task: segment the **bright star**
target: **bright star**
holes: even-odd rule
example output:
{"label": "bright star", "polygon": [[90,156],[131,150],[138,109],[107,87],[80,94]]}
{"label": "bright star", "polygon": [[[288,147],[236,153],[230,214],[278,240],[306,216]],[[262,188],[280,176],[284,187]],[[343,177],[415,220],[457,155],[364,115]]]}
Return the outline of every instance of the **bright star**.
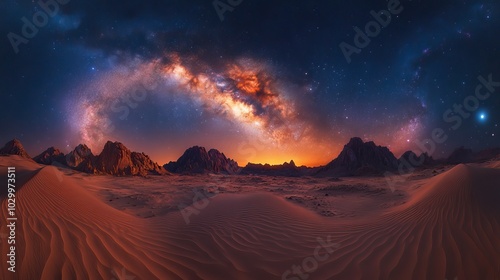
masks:
{"label": "bright star", "polygon": [[484,112],[479,112],[477,116],[477,117],[480,122],[484,122],[486,121],[488,116],[486,112],[482,111]]}

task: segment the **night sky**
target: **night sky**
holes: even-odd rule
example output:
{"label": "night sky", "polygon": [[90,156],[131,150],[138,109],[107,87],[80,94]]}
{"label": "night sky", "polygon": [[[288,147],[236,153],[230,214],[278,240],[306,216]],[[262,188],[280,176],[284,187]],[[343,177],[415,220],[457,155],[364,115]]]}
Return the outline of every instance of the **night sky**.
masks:
{"label": "night sky", "polygon": [[[44,9],[35,1],[19,1],[5,0],[0,11],[1,30],[0,143],[18,137],[32,157],[52,145],[67,153],[80,143],[86,143],[97,155],[107,140],[120,141],[132,150],[145,152],[161,164],[177,159],[186,148],[195,145],[218,149],[244,166],[247,162],[280,163],[293,159],[298,164],[314,165],[325,164],[334,158],[351,137],[357,136],[388,147],[398,156],[407,150],[421,151],[419,144],[431,139],[437,129],[442,129],[447,138],[436,145],[435,158],[447,156],[455,147],[464,146],[477,150],[500,145],[500,73],[500,1],[401,1],[389,23],[362,48],[355,46],[356,26],[363,30],[374,18],[370,11],[388,10],[388,1],[293,1],[223,0],[218,2],[219,14],[211,1],[98,1],[60,0],[59,10],[49,7],[51,15],[44,17]],[[33,15],[40,26],[38,32],[25,28],[30,38],[23,37],[23,17],[33,23]],[[356,49],[347,61],[340,47],[342,41]],[[462,113],[456,105],[466,102]]]}

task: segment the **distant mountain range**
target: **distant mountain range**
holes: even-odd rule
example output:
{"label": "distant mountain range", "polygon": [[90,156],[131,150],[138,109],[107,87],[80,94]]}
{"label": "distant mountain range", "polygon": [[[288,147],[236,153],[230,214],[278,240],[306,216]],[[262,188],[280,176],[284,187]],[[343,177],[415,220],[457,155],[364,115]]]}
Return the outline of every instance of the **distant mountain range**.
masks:
{"label": "distant mountain range", "polygon": [[313,174],[318,168],[312,168],[304,166],[297,167],[292,159],[289,163],[286,162],[281,165],[257,164],[249,163],[241,170],[240,174],[247,175],[258,175],[279,176],[296,177]]}
{"label": "distant mountain range", "polygon": [[[131,175],[137,175],[144,176],[152,174],[157,175],[169,173],[151,160],[148,156],[143,153],[132,152],[121,143],[108,141],[105,145],[102,152],[96,156],[92,152],[86,145],[80,144],[72,151],[66,155],[56,148],[51,147],[32,159],[37,163],[49,165],[53,164],[60,165],[79,171],[92,174],[108,174],[120,176]],[[7,143],[4,148],[0,149],[0,154],[6,154],[17,155],[31,159],[24,149],[20,141],[16,140],[12,140]]]}
{"label": "distant mountain range", "polygon": [[249,163],[244,167],[239,167],[237,162],[227,157],[216,149],[207,150],[203,147],[195,146],[187,149],[178,160],[161,166],[151,160],[149,156],[145,154],[131,151],[121,143],[108,141],[99,155],[94,155],[86,145],[80,144],[72,151],[67,154],[62,153],[59,149],[51,147],[32,158],[28,155],[20,141],[15,139],[8,142],[0,151],[0,155],[16,155],[33,160],[38,163],[48,165],[56,165],[91,174],[108,174],[118,176],[133,176],[162,175],[174,173],[179,174],[204,174],[208,173],[223,174],[259,175],[297,177],[302,176],[331,176],[335,177],[356,176],[375,176],[382,175],[386,172],[401,172],[417,168],[427,168],[439,165],[465,163],[485,161],[500,157],[500,148],[484,150],[477,153],[463,147],[458,148],[446,159],[436,160],[424,153],[418,156],[412,151],[405,152],[398,160],[387,147],[378,146],[373,142],[365,142],[360,138],[354,137],[344,147],[339,156],[326,165],[314,168],[303,166],[297,167],[293,160],[280,165],[258,164]]}

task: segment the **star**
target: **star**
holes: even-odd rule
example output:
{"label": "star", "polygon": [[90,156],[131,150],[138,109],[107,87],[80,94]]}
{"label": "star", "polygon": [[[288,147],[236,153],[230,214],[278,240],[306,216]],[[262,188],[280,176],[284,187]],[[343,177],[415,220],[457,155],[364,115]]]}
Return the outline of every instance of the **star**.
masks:
{"label": "star", "polygon": [[477,116],[478,120],[481,122],[485,122],[487,120],[488,116],[486,113],[487,112],[482,111],[484,112],[479,112]]}

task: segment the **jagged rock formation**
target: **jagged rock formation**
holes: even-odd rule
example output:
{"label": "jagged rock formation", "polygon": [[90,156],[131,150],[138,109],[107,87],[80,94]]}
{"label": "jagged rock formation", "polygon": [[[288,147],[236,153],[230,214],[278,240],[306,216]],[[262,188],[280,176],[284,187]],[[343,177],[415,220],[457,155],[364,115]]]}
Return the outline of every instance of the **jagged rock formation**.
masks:
{"label": "jagged rock formation", "polygon": [[371,175],[382,175],[384,172],[389,171],[397,170],[398,166],[398,161],[391,151],[386,147],[378,146],[372,141],[364,143],[362,139],[355,137],[346,145],[338,157],[317,172],[317,175],[324,176],[348,176]]}
{"label": "jagged rock formation", "polygon": [[0,155],[18,155],[25,158],[31,159],[31,158],[25,150],[23,146],[19,140],[15,139],[13,139],[5,144],[5,146],[1,149],[0,150]]}
{"label": "jagged rock formation", "polygon": [[94,156],[90,148],[83,144],[80,144],[72,151],[66,155],[66,164],[70,167],[76,167],[80,165],[83,162],[89,159],[89,158],[93,158]]}
{"label": "jagged rock formation", "polygon": [[468,163],[473,161],[474,159],[474,155],[472,150],[471,149],[467,149],[462,146],[462,147],[455,149],[446,161],[447,163],[452,164]]}
{"label": "jagged rock formation", "polygon": [[169,171],[175,173],[215,173],[234,174],[238,172],[239,168],[237,162],[227,157],[222,153],[215,149],[212,149],[207,152],[204,147],[195,146],[186,150],[182,156],[175,162],[170,162],[164,165],[164,168]]}
{"label": "jagged rock formation", "polygon": [[437,163],[433,158],[426,153],[422,153],[419,157],[412,151],[407,151],[398,160],[400,165],[405,165],[403,166],[408,167],[410,166],[414,168],[425,167],[433,166]]}
{"label": "jagged rock formation", "polygon": [[[59,163],[79,171],[94,174],[109,174],[118,176],[131,175],[168,174],[169,172],[185,174],[204,173],[238,174],[249,175],[287,176],[291,177],[308,175],[329,176],[341,177],[346,176],[383,175],[386,171],[405,173],[420,167],[424,168],[444,164],[453,164],[488,161],[500,157],[500,148],[493,148],[474,153],[469,149],[462,147],[458,148],[446,159],[435,160],[425,152],[418,157],[413,151],[406,152],[397,160],[387,147],[378,146],[373,142],[363,142],[361,138],[354,137],[346,144],[338,157],[325,166],[313,168],[303,166],[297,167],[293,160],[280,165],[258,164],[249,163],[244,168],[240,168],[236,162],[214,148],[207,152],[205,148],[197,146],[187,149],[177,161],[160,166],[143,153],[132,152],[121,143],[108,141],[99,155],[94,155],[89,147],[83,144],[78,145],[75,149],[66,155],[54,147],[49,148],[32,159],[41,164],[50,164]],[[19,140],[15,139],[8,142],[0,151],[0,155],[17,155],[31,159]]]}
{"label": "jagged rock formation", "polygon": [[95,174],[97,173],[95,166],[96,162],[96,158],[93,154],[90,148],[83,144],[80,144],[72,151],[66,155],[66,165],[76,170],[88,173]]}
{"label": "jagged rock formation", "polygon": [[94,169],[98,173],[102,173],[121,176],[126,175],[138,175],[145,176],[151,174],[155,174],[157,175],[165,173],[163,169],[157,164],[152,161],[148,156],[143,153],[132,152],[121,143],[108,141],[105,145],[103,150],[96,159]]}
{"label": "jagged rock formation", "polygon": [[64,154],[59,149],[52,147],[51,147],[46,150],[37,156],[33,158],[34,161],[41,164],[50,165],[56,162],[62,164],[66,165],[66,158]]}
{"label": "jagged rock formation", "polygon": [[483,162],[495,159],[500,159],[500,148],[490,148],[488,149],[482,150],[476,154],[475,153],[474,160],[476,162]]}
{"label": "jagged rock formation", "polygon": [[312,169],[303,166],[299,167],[296,166],[293,160],[288,163],[286,162],[281,165],[257,164],[249,163],[241,170],[240,174],[247,175],[251,174],[254,175],[279,176],[295,177],[305,175]]}
{"label": "jagged rock formation", "polygon": [[105,145],[103,151],[98,156],[94,155],[89,147],[83,144],[78,145],[73,151],[65,155],[58,150],[52,147],[35,157],[35,161],[42,164],[50,164],[57,162],[79,171],[92,174],[107,174],[120,176],[127,175],[136,175],[145,176],[149,174],[163,174],[168,173],[161,167],[152,161],[148,156],[143,153],[132,152],[122,144],[118,142],[112,142],[108,141]]}

